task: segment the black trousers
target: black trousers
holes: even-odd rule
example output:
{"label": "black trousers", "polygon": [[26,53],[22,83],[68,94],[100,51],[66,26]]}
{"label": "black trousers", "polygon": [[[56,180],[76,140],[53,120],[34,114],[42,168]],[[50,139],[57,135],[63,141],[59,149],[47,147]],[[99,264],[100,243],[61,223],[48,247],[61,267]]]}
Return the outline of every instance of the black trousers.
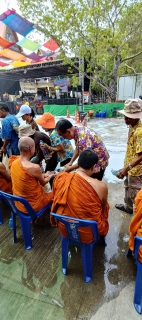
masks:
{"label": "black trousers", "polygon": [[102,169],[101,167],[100,172],[96,173],[93,173],[91,176],[92,178],[97,179],[100,181],[102,180],[104,175],[105,169]]}
{"label": "black trousers", "polygon": [[65,160],[61,162],[60,161],[60,166],[64,166],[68,163],[70,162],[71,158],[69,158]]}

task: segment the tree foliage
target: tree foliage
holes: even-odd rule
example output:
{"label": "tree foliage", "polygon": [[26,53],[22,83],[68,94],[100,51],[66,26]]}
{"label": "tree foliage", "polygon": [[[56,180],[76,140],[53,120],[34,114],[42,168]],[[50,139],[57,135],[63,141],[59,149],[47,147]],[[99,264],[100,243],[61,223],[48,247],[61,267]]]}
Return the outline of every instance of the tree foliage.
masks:
{"label": "tree foliage", "polygon": [[[24,16],[27,17],[40,27],[38,28],[45,33],[46,37],[52,37],[60,45],[61,51],[61,55],[64,59],[65,63],[68,62],[73,63],[69,56],[73,55],[76,57],[85,57],[86,65],[85,75],[102,87],[111,99],[115,100],[116,96],[116,82],[117,76],[123,73],[131,72],[136,73],[142,71],[142,49],[141,45],[142,41],[142,2],[139,0],[84,0],[54,0],[50,1],[40,0],[19,0],[20,8]],[[79,66],[75,65],[76,69]]]}

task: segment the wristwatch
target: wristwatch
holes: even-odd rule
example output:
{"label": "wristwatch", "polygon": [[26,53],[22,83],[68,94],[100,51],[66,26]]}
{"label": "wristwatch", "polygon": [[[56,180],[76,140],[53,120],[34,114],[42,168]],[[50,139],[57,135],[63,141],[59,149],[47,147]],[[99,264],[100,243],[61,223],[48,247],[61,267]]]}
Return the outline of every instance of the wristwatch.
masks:
{"label": "wristwatch", "polygon": [[134,167],[130,164],[128,166],[129,171],[130,170]]}

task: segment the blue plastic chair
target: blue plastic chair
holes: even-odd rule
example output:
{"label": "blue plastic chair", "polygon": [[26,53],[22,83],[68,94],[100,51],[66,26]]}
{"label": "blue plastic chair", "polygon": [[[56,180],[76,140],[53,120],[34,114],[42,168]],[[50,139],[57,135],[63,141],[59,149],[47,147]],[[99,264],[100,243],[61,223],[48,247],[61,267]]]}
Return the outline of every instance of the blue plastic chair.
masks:
{"label": "blue plastic chair", "polygon": [[[32,244],[31,227],[31,220],[33,220],[39,217],[47,208],[51,208],[51,203],[44,207],[38,212],[35,212],[29,203],[26,199],[18,196],[16,196],[0,191],[0,199],[2,198],[7,203],[11,210],[11,214],[13,222],[13,234],[14,238],[13,240],[15,244],[17,242],[16,231],[16,216],[19,216],[21,223],[22,230],[24,241],[25,246],[26,250],[28,250],[32,248]],[[28,214],[25,214],[18,210],[16,206],[15,205],[15,201],[18,202],[19,202],[24,205]]]}
{"label": "blue plastic chair", "polygon": [[[73,244],[81,246],[82,258],[83,267],[84,271],[84,281],[87,283],[91,281],[92,279],[92,268],[93,248],[94,244],[96,243],[99,237],[98,232],[97,222],[95,221],[85,220],[74,218],[68,216],[64,216],[51,212],[50,215],[51,215],[57,220],[65,225],[67,231],[68,237],[69,238],[66,238],[62,236],[62,271],[65,276],[67,272],[68,256],[68,248],[69,244]],[[93,236],[94,236],[94,240],[91,244],[86,244],[81,242],[78,230],[78,228],[83,227],[88,227],[88,226],[92,228]],[[105,241],[105,237],[100,237],[102,241],[104,246],[106,245]]]}
{"label": "blue plastic chair", "polygon": [[139,314],[142,314],[142,263],[138,260],[138,256],[139,248],[142,244],[142,238],[138,236],[135,236],[134,243],[134,250],[133,252],[129,249],[126,255],[127,257],[131,257],[133,255],[136,261],[137,268],[137,272],[135,285],[134,300],[134,306],[136,310]]}
{"label": "blue plastic chair", "polygon": [[139,248],[142,244],[142,238],[138,236],[135,236],[134,247],[134,256],[136,261],[137,267],[137,272],[135,285],[134,300],[134,306],[136,310],[139,314],[142,314],[142,263],[138,260],[138,256]]}

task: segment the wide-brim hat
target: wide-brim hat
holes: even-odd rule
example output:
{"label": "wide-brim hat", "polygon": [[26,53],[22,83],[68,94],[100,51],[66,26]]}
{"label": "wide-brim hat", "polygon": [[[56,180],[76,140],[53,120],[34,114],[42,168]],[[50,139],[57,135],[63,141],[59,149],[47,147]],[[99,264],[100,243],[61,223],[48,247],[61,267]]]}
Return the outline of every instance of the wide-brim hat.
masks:
{"label": "wide-brim hat", "polygon": [[142,100],[140,99],[127,99],[124,104],[124,109],[119,111],[118,112],[124,115],[129,118],[135,119],[139,119],[142,118]]}
{"label": "wide-brim hat", "polygon": [[32,110],[31,109],[28,105],[25,104],[21,106],[17,115],[15,116],[20,117],[21,117],[26,114],[31,114]]}
{"label": "wide-brim hat", "polygon": [[19,138],[27,136],[28,138],[28,136],[32,136],[35,132],[34,128],[33,130],[30,124],[21,124],[19,127],[19,136],[18,134]]}
{"label": "wide-brim hat", "polygon": [[50,113],[44,113],[40,118],[35,120],[37,124],[38,124],[44,128],[49,129],[54,129],[55,127],[55,117]]}

